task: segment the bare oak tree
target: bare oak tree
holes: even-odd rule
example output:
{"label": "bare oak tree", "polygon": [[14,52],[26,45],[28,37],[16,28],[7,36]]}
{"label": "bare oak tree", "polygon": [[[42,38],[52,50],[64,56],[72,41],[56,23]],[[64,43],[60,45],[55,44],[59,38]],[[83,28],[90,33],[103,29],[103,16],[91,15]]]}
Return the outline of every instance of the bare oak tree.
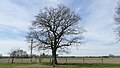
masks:
{"label": "bare oak tree", "polygon": [[120,1],[118,1],[117,5],[118,3],[118,5],[115,12],[116,13],[114,19],[117,25],[117,26],[114,31],[115,31],[116,35],[116,39],[117,39],[119,43],[120,39]]}
{"label": "bare oak tree", "polygon": [[76,13],[69,8],[63,5],[58,5],[58,7],[56,8],[49,7],[49,8],[46,7],[45,9],[40,11],[38,15],[37,14],[36,19],[37,20],[33,21],[32,25],[31,25],[28,33],[27,40],[30,41],[32,39],[34,39],[34,47],[38,47],[36,48],[41,49],[45,50],[48,49],[52,51],[52,62],[53,64],[57,64],[57,54],[58,50],[60,52],[67,52],[68,46],[80,46],[78,45],[82,44],[82,40],[83,38],[82,34],[85,30],[79,25],[80,15]]}

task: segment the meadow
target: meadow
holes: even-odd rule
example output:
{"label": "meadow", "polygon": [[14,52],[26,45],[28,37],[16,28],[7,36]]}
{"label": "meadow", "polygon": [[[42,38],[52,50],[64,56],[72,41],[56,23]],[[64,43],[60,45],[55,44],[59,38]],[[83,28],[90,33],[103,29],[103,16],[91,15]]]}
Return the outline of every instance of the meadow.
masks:
{"label": "meadow", "polygon": [[0,68],[116,68],[120,68],[120,64],[83,64],[69,65],[57,65],[54,67],[52,65],[46,64],[0,64]]}

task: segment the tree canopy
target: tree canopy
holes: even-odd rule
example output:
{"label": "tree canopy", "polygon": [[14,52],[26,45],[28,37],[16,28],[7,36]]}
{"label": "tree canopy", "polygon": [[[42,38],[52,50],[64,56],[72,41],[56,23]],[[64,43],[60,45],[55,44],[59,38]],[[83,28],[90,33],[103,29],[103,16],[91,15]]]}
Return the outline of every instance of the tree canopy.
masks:
{"label": "tree canopy", "polygon": [[82,26],[81,28],[79,23],[80,17],[80,15],[73,10],[72,10],[68,7],[64,5],[58,5],[58,7],[56,8],[51,7],[47,7],[40,11],[39,14],[35,16],[36,19],[32,22],[32,26],[31,24],[28,34],[27,39],[29,42],[32,38],[34,41],[34,47],[36,47],[40,50],[41,49],[46,50],[48,49],[52,51],[53,63],[57,64],[57,61],[56,56],[57,56],[56,52],[67,52],[65,53],[69,52],[66,50],[68,50],[68,46],[78,46],[82,44],[82,40],[83,38],[82,33],[85,31]]}
{"label": "tree canopy", "polygon": [[13,50],[9,53],[10,55],[10,57],[20,58],[23,57],[28,57],[28,56],[27,52],[22,50],[23,49],[15,49],[17,50]]}

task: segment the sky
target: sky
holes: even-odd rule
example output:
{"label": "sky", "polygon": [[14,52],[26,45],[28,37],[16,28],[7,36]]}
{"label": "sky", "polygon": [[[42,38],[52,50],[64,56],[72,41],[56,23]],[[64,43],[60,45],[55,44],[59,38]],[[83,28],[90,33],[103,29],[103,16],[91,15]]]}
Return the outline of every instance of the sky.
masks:
{"label": "sky", "polygon": [[[27,35],[28,29],[35,17],[39,12],[41,10],[45,8],[43,7],[55,7],[59,4],[63,4],[69,7],[71,7],[71,9],[74,9],[76,13],[79,13],[81,17],[80,25],[85,27],[83,28],[87,30],[88,31],[83,34],[85,38],[85,44],[80,46],[79,48],[73,47],[70,48],[71,52],[70,54],[63,54],[61,55],[76,56],[105,56],[110,54],[119,55],[120,55],[120,43],[117,42],[115,34],[113,29],[116,27],[114,20],[115,11],[116,9],[118,0],[0,0],[0,54],[5,55],[3,56],[9,55],[8,53],[13,49],[22,49],[30,53],[29,44],[24,40],[26,40],[25,36]],[[44,51],[39,51],[34,50],[35,55],[36,54],[39,54],[43,52]]]}

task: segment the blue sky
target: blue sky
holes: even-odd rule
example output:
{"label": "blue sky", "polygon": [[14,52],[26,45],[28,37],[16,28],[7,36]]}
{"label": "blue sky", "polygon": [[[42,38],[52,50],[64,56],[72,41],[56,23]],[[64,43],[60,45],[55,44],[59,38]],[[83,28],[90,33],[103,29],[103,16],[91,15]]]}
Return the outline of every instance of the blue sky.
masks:
{"label": "blue sky", "polygon": [[[28,26],[32,24],[30,23],[35,19],[34,16],[38,14],[36,13],[39,13],[39,10],[49,6],[55,7],[59,4],[64,4],[69,7],[70,7],[78,13],[80,14],[81,18],[80,25],[85,27],[84,28],[88,31],[85,34],[84,32],[85,40],[85,44],[80,46],[79,49],[72,47],[71,49],[71,53],[66,55],[88,56],[103,55],[115,54],[113,55],[120,55],[120,43],[116,43],[115,34],[112,29],[116,27],[115,23],[113,19],[115,14],[115,9],[117,5],[118,0],[0,0],[0,53],[2,53],[4,55],[8,55],[8,53],[11,49],[15,49],[20,48],[26,50],[29,54],[29,47],[28,49],[29,44],[25,41],[25,37],[28,30]],[[35,51],[34,51],[34,53],[40,53]],[[42,52],[41,50],[40,54]]]}

